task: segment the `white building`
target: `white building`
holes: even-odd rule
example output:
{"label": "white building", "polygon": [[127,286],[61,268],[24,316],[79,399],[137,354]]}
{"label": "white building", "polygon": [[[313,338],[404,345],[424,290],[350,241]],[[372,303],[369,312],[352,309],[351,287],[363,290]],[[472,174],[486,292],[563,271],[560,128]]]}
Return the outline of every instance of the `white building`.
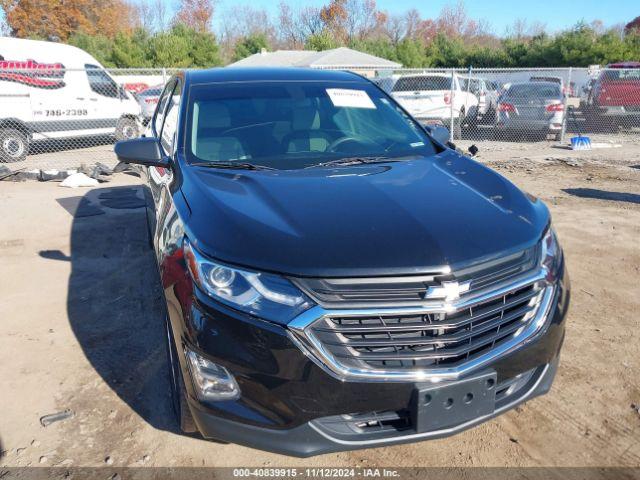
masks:
{"label": "white building", "polygon": [[402,68],[401,64],[369,54],[344,47],[322,51],[296,50],[281,50],[270,52],[264,50],[229,65],[229,67],[301,67],[325,69],[336,69],[349,70],[369,76],[373,76],[376,70],[392,70]]}

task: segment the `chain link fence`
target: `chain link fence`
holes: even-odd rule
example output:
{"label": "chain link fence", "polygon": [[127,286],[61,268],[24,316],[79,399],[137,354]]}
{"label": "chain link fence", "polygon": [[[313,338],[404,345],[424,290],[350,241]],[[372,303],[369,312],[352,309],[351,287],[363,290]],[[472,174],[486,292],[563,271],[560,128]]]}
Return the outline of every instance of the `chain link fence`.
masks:
{"label": "chain link fence", "polygon": [[[449,128],[451,142],[542,142],[569,145],[573,137],[587,136],[596,141],[614,143],[640,143],[640,65],[624,65],[617,68],[511,69],[423,69],[379,70],[354,66],[340,69],[353,71],[369,78],[399,102],[414,117],[424,124],[441,124]],[[83,69],[66,69],[60,64],[44,64],[6,61],[0,64],[0,168],[29,171],[42,170],[67,170],[98,163],[112,169],[117,163],[113,151],[114,141],[142,135],[154,111],[163,85],[174,72],[169,69],[106,69],[89,65]]]}
{"label": "chain link fence", "polygon": [[537,142],[544,141],[567,142],[574,136],[595,136],[600,139],[611,141],[634,140],[640,132],[640,64],[632,68],[604,68],[528,69],[402,70],[376,76],[373,80],[398,101],[406,110],[423,123],[443,124],[451,130],[451,140]]}

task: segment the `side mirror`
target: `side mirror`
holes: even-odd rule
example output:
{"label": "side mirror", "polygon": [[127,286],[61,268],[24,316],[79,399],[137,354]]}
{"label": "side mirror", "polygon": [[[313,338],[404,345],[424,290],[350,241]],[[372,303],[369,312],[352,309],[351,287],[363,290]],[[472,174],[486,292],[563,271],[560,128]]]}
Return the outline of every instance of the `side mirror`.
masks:
{"label": "side mirror", "polygon": [[445,145],[449,143],[450,137],[450,133],[449,129],[441,125],[427,125],[425,127],[430,134],[434,139],[440,143]]}
{"label": "side mirror", "polygon": [[150,137],[144,137],[128,140],[120,141],[115,144],[114,151],[119,161],[128,164],[135,164],[147,166],[154,166],[167,168],[169,165],[168,158],[163,156],[158,139]]}

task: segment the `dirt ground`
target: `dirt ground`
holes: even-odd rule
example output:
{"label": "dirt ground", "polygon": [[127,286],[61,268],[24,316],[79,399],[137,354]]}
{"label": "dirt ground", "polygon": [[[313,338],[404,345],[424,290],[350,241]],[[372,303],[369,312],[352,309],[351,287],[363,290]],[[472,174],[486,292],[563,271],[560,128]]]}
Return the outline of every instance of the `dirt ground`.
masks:
{"label": "dirt ground", "polygon": [[[139,206],[139,179],[122,174],[92,190],[68,190],[51,183],[0,183],[0,202],[3,220],[0,230],[0,380],[0,466],[433,466],[640,466],[640,226],[640,144],[575,153],[542,144],[503,144],[483,144],[478,158],[548,204],[565,251],[572,282],[573,298],[560,367],[552,392],[483,425],[450,438],[413,444],[298,459],[178,435],[171,418],[155,265],[147,243],[143,211]],[[39,421],[41,416],[70,408],[76,415],[44,428]]]}

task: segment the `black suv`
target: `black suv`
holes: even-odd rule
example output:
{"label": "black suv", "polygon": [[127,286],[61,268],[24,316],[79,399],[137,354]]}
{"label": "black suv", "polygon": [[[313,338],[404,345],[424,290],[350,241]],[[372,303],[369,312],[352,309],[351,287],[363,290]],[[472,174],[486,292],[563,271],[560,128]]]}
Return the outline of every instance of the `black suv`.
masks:
{"label": "black suv", "polygon": [[120,161],[142,165],[148,182],[149,227],[158,262],[167,309],[166,334],[175,410],[182,430],[212,438],[297,456],[430,439],[450,435],[480,423],[549,390],[557,366],[570,294],[562,255],[544,203],[522,192],[500,175],[446,145],[446,131],[421,126],[381,89],[357,74],[306,69],[224,69],[180,72],[166,84],[146,138],[117,143],[115,150]]}

